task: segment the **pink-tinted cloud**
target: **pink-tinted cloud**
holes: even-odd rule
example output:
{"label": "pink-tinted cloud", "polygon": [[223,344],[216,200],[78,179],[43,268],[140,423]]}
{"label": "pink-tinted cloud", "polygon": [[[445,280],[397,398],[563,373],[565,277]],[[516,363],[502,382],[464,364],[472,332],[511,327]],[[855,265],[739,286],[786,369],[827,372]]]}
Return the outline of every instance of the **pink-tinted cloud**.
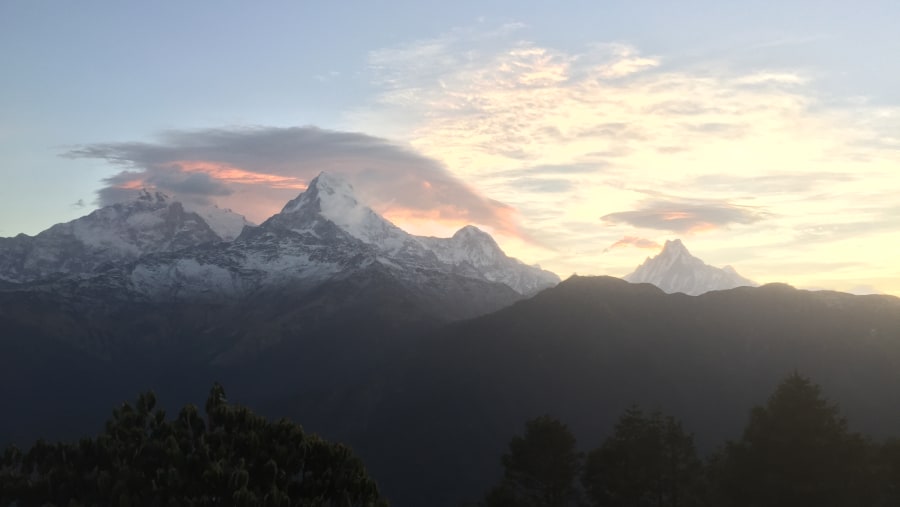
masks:
{"label": "pink-tinted cloud", "polygon": [[307,182],[323,171],[338,173],[352,183],[366,204],[397,219],[427,220],[484,225],[505,234],[522,237],[513,210],[508,206],[484,196],[448,171],[440,162],[382,139],[359,133],[330,131],[312,127],[275,128],[259,127],[165,132],[157,143],[137,142],[86,145],[66,153],[68,157],[101,159],[125,169],[104,181],[108,184],[98,192],[99,203],[104,205],[127,198],[137,187],[154,187],[185,200],[214,202],[244,214],[253,221],[265,220],[306,187]]}
{"label": "pink-tinted cloud", "polygon": [[190,173],[204,173],[218,180],[232,183],[255,184],[265,184],[275,188],[287,188],[303,190],[308,184],[299,178],[244,170],[227,164],[208,161],[176,161],[171,164],[179,170]]}
{"label": "pink-tinted cloud", "polygon": [[642,249],[648,249],[657,250],[661,248],[660,244],[649,239],[633,236],[624,236],[619,240],[612,244],[603,251],[608,252],[615,249],[626,248],[632,247]]}

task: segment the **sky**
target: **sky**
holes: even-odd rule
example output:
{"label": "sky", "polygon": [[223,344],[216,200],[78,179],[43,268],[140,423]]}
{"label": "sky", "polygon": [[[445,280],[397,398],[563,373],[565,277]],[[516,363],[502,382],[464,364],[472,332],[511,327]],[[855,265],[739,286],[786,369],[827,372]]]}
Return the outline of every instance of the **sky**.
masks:
{"label": "sky", "polygon": [[414,234],[446,236],[470,222],[493,234],[506,253],[560,274],[624,276],[675,237],[710,265],[730,265],[758,283],[785,282],[798,287],[900,295],[900,39],[895,33],[900,7],[896,2],[625,2],[229,2],[7,1],[0,5],[0,236],[31,234],[129,197],[141,187],[158,189],[183,200],[229,208],[258,223],[277,212],[322,170],[343,175],[375,210]]}

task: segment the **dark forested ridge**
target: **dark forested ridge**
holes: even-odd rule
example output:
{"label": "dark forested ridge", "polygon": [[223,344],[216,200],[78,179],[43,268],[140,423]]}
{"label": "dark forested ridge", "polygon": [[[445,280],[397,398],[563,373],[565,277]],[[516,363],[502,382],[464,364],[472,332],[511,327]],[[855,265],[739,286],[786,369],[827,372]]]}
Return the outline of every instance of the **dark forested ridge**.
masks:
{"label": "dark forested ridge", "polygon": [[750,407],[764,403],[781,379],[794,370],[814,378],[849,418],[851,429],[880,438],[898,433],[900,417],[900,300],[892,297],[801,291],[781,284],[708,293],[701,296],[668,295],[650,285],[637,285],[606,277],[573,277],[552,289],[484,317],[451,323],[435,317],[434,304],[398,285],[346,281],[317,295],[279,294],[245,302],[245,306],[117,304],[115,312],[88,314],[58,302],[52,294],[31,295],[31,301],[8,289],[0,307],[2,396],[12,415],[0,422],[0,444],[96,434],[107,408],[150,388],[176,406],[201,396],[215,378],[222,381],[236,397],[269,417],[288,416],[327,438],[351,444],[394,505],[453,505],[478,498],[502,477],[501,456],[510,437],[520,431],[522,422],[546,412],[566,422],[584,450],[595,448],[613,431],[617,418],[633,404],[672,415],[694,434],[698,453],[704,457],[728,439],[739,439]]}

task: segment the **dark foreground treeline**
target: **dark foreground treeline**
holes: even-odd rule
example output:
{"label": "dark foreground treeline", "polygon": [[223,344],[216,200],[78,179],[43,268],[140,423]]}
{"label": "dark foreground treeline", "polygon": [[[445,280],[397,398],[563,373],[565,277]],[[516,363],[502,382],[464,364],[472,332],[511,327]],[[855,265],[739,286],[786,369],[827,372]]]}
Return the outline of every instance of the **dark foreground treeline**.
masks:
{"label": "dark foreground treeline", "polygon": [[151,393],[141,395],[134,406],[126,403],[114,411],[103,432],[95,438],[85,438],[76,443],[49,443],[39,440],[27,453],[10,446],[5,450],[0,467],[0,505],[5,506],[317,506],[325,507],[378,506],[386,504],[362,463],[347,446],[327,442],[316,436],[305,434],[301,427],[285,419],[271,422],[243,407],[228,404],[223,389],[218,384],[213,387],[205,407],[206,417],[202,417],[194,405],[185,406],[174,420],[166,420],[166,413],[156,407],[156,397]]}
{"label": "dark foreground treeline", "polygon": [[622,415],[613,432],[600,447],[584,454],[577,451],[576,439],[564,424],[546,415],[527,422],[524,435],[514,437],[501,461],[505,472],[502,481],[485,495],[479,505],[490,507],[536,506],[661,507],[883,507],[900,505],[900,439],[877,443],[850,431],[837,406],[824,398],[818,386],[796,373],[783,380],[764,406],[753,408],[740,440],[730,441],[704,461],[697,454],[692,437],[675,418],[631,408]]}
{"label": "dark foreground treeline", "polygon": [[[797,373],[783,380],[764,406],[753,408],[741,439],[728,442],[705,461],[698,456],[692,435],[673,417],[632,408],[623,413],[612,434],[596,449],[581,454],[572,433],[559,421],[546,415],[527,422],[524,434],[513,438],[502,460],[503,478],[478,504],[487,507],[552,507],[575,506],[624,507],[884,507],[900,505],[900,439],[877,443],[849,430],[836,405],[824,398],[819,387]],[[167,420],[152,393],[141,395],[134,406],[126,403],[115,410],[101,435],[71,443],[38,442],[25,453],[9,446],[0,461],[0,505],[33,506],[55,505],[166,506],[386,506],[376,484],[350,449],[304,433],[301,427],[285,419],[272,422],[226,400],[223,389],[217,383],[209,394],[203,417],[194,405],[185,406],[174,420]]]}

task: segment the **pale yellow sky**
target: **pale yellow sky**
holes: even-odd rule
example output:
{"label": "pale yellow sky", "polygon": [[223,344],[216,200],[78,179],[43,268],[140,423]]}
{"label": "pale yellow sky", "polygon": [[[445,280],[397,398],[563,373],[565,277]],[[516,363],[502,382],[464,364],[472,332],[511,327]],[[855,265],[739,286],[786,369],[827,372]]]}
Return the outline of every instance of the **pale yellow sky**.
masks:
{"label": "pale yellow sky", "polygon": [[[558,24],[528,7],[518,10],[527,23],[456,12],[455,17],[401,24],[404,33],[388,33],[363,23],[347,33],[367,32],[341,48],[320,41],[335,34],[332,26],[315,38],[301,39],[323,27],[285,28],[287,46],[265,37],[244,39],[234,51],[245,59],[223,59],[220,45],[202,46],[190,22],[179,33],[199,53],[180,62],[181,75],[170,68],[183,53],[168,49],[161,60],[125,60],[104,51],[122,45],[147,56],[159,50],[159,41],[113,35],[73,25],[60,45],[14,25],[0,33],[17,44],[0,45],[0,52],[22,65],[0,85],[8,90],[0,133],[2,166],[7,168],[0,208],[0,235],[31,234],[125,197],[137,187],[153,187],[185,200],[219,203],[260,222],[276,212],[322,170],[345,175],[373,207],[412,232],[446,236],[468,222],[490,231],[509,254],[559,273],[625,275],[668,239],[681,238],[693,253],[716,267],[728,264],[760,283],[780,281],[800,287],[900,294],[900,264],[895,258],[900,239],[900,118],[892,46],[897,40],[891,18],[830,6],[826,23],[807,26],[808,12],[773,4],[749,25],[747,9],[720,6],[721,23],[699,20],[670,2],[610,13],[606,8],[567,13]],[[72,72],[64,86],[53,69],[79,60],[80,54],[105,55],[109,72]],[[31,26],[44,26],[44,12],[28,12]],[[257,73],[234,67],[238,63],[270,65]],[[174,89],[168,79],[182,76]]]}
{"label": "pale yellow sky", "polygon": [[[348,114],[355,128],[364,131],[387,129],[420,152],[439,161],[482,194],[514,207],[528,240],[494,231],[507,253],[550,269],[564,277],[572,273],[625,275],[655,249],[608,248],[623,237],[642,238],[656,244],[681,237],[694,254],[714,265],[732,264],[740,273],[761,283],[781,281],[800,287],[900,294],[900,264],[896,253],[900,240],[900,108],[870,105],[860,97],[839,100],[821,95],[810,72],[740,72],[720,63],[679,68],[627,44],[594,44],[575,54],[509,37],[494,51],[472,51],[463,32],[372,53],[369,58],[390,78],[377,102]],[[420,233],[431,232],[426,223],[408,223],[398,222]]]}

